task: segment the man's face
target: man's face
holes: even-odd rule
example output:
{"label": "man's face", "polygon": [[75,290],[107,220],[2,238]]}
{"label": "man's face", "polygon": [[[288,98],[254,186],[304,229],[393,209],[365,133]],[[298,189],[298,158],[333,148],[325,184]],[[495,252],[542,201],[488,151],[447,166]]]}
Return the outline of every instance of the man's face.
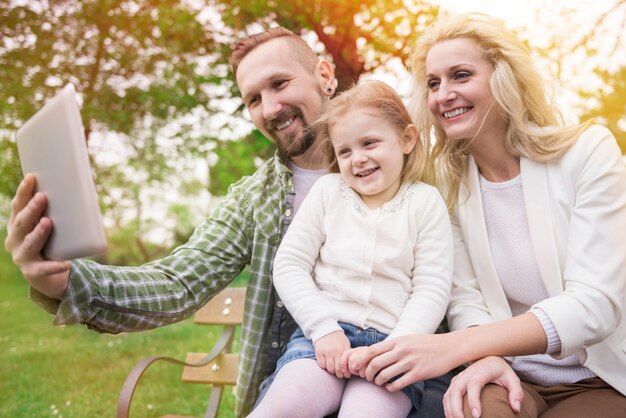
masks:
{"label": "man's face", "polygon": [[297,157],[306,152],[315,140],[315,136],[307,127],[319,117],[324,101],[321,82],[316,76],[305,69],[295,58],[286,39],[277,38],[261,44],[247,54],[238,67],[236,78],[245,104],[255,125],[263,134],[274,142],[280,154],[285,158]]}

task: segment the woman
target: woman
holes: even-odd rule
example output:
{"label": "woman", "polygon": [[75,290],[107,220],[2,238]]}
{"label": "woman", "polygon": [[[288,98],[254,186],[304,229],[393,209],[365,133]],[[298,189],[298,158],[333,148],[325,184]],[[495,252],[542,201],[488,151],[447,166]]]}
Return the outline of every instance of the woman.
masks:
{"label": "woman", "polygon": [[[411,382],[440,374],[460,364],[474,362],[454,379],[443,400],[447,416],[519,417],[626,416],[626,171],[613,135],[603,127],[586,124],[562,128],[559,111],[549,99],[525,45],[503,26],[502,22],[486,15],[470,14],[442,19],[416,42],[412,59],[412,70],[417,83],[414,98],[419,131],[435,133],[433,154],[454,226],[455,252],[453,287],[447,319],[453,332],[441,335],[407,336],[372,346],[368,357],[350,363],[350,369],[394,391]],[[403,373],[402,377],[387,385],[388,379]]]}

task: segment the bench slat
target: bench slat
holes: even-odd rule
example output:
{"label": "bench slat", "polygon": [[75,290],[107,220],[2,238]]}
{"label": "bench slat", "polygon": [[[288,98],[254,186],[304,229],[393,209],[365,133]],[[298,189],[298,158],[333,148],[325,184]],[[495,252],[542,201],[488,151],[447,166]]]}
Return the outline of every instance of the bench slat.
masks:
{"label": "bench slat", "polygon": [[195,313],[194,322],[198,324],[209,325],[238,325],[242,323],[246,288],[228,288],[217,295],[199,310]]}
{"label": "bench slat", "polygon": [[[212,362],[202,367],[184,367],[182,380],[186,382],[197,383],[236,385],[239,357],[238,353],[227,353],[220,355]],[[208,354],[202,353],[187,353],[186,362],[196,363],[203,359]]]}

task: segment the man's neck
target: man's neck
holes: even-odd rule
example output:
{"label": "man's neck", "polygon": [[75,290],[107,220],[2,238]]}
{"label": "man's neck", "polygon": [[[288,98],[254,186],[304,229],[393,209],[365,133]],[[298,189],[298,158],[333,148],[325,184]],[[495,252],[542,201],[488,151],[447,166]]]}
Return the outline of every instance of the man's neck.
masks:
{"label": "man's neck", "polygon": [[291,158],[291,161],[297,166],[303,169],[312,170],[316,170],[323,169],[327,168],[328,164],[327,158],[322,150],[321,146],[316,142],[303,154],[299,156]]}

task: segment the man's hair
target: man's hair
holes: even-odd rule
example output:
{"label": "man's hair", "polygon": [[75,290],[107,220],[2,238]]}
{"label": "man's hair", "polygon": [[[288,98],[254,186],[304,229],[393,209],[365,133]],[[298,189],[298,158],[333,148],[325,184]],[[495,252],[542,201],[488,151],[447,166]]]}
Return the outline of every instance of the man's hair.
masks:
{"label": "man's hair", "polygon": [[[405,130],[413,122],[402,100],[395,90],[385,83],[380,81],[371,80],[353,87],[337,96],[326,105],[322,114],[313,126],[324,151],[328,159],[330,172],[339,172],[338,162],[331,139],[330,132],[333,126],[343,118],[350,117],[349,113],[356,109],[373,109],[379,117],[395,128],[402,138]],[[402,171],[402,182],[408,182],[425,181],[427,153],[424,144],[418,136],[415,146],[411,152],[404,156],[404,163]]]}
{"label": "man's hair", "polygon": [[232,52],[229,60],[233,73],[236,77],[237,70],[241,62],[247,54],[260,45],[274,39],[285,39],[288,43],[294,58],[308,71],[312,74],[314,74],[316,66],[319,61],[318,57],[309,45],[301,38],[289,30],[283,27],[275,27],[266,30],[260,33],[254,34],[238,42],[235,46]]}

